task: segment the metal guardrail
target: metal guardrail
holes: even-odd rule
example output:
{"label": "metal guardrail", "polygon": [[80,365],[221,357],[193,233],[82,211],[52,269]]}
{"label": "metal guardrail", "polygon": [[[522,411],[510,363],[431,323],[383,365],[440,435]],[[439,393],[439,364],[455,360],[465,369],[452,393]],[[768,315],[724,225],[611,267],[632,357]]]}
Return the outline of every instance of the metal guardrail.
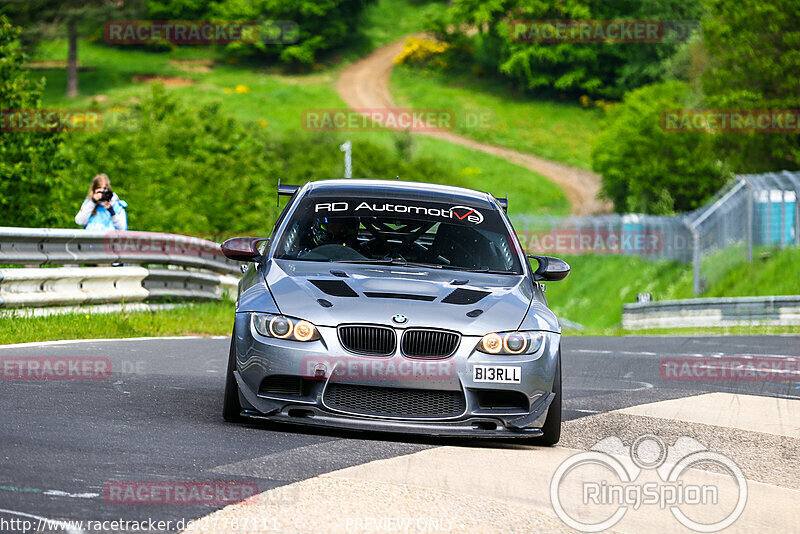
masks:
{"label": "metal guardrail", "polygon": [[624,329],[680,328],[707,327],[748,326],[768,325],[789,326],[800,325],[800,295],[780,296],[715,298],[686,299],[656,302],[623,304],[622,325]]}
{"label": "metal guardrail", "polygon": [[0,308],[36,307],[56,305],[75,305],[118,302],[122,301],[133,302],[143,301],[150,295],[142,286],[142,281],[148,274],[148,270],[142,267],[107,267],[85,268],[66,267],[56,268],[0,269]]}
{"label": "metal guardrail", "polygon": [[0,308],[39,308],[53,306],[85,306],[101,304],[167,300],[219,300],[225,292],[236,297],[240,264],[223,256],[218,243],[181,235],[147,232],[88,232],[83,230],[41,229],[0,227],[0,265],[20,265],[26,268],[0,268]]}
{"label": "metal guardrail", "polygon": [[239,274],[239,263],[222,256],[220,245],[211,241],[182,235],[152,232],[94,232],[82,230],[0,227],[0,265],[64,265],[109,264],[119,263],[141,265],[172,265],[202,269],[223,274]]}

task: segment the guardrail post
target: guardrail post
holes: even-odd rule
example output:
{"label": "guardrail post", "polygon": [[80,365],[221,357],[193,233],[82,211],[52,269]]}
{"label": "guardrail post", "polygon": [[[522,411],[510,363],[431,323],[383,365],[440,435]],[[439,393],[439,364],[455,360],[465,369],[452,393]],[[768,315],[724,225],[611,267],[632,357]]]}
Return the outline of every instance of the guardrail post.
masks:
{"label": "guardrail post", "polygon": [[748,180],[745,181],[747,189],[747,195],[746,199],[747,205],[747,226],[746,230],[747,248],[747,258],[749,263],[753,263],[753,228],[754,222],[753,218],[754,202],[754,198],[752,186]]}
{"label": "guardrail post", "polygon": [[693,247],[692,259],[693,267],[693,293],[695,297],[699,296],[701,291],[700,274],[700,235],[698,230],[687,220],[684,221],[686,225],[692,235]]}

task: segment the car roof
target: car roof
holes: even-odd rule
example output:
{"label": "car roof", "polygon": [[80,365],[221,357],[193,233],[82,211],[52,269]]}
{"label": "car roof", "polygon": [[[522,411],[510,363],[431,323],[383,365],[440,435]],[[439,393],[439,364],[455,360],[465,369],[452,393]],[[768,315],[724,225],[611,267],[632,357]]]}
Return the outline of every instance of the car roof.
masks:
{"label": "car roof", "polygon": [[488,193],[465,188],[453,186],[419,182],[366,179],[333,179],[331,180],[322,180],[309,183],[306,194],[310,196],[327,196],[331,195],[356,198],[360,196],[393,199],[418,200],[448,202],[464,202],[478,204],[482,207],[492,209],[498,209],[492,198]]}

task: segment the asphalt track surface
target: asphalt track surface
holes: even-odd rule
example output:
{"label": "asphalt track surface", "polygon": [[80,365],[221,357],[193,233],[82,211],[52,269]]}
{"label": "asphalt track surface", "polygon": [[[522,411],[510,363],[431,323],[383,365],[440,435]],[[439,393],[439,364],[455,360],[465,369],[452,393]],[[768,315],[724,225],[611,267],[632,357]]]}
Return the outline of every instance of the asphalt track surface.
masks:
{"label": "asphalt track surface", "polygon": [[[187,520],[207,515],[220,506],[151,505],[123,505],[105,500],[104,487],[115,482],[199,482],[224,481],[251,482],[260,492],[340,469],[444,445],[481,447],[480,441],[417,438],[399,435],[316,430],[263,424],[235,425],[223,423],[220,411],[229,339],[217,338],[162,339],[68,342],[0,347],[0,360],[22,357],[97,357],[110,359],[112,372],[104,380],[0,380],[0,523],[2,532],[23,532],[2,522],[29,516],[65,520]],[[563,338],[564,419],[568,420],[632,406],[715,391],[800,399],[798,381],[687,382],[662,380],[660,370],[663,357],[752,358],[796,358],[800,353],[800,336],[651,337]],[[260,457],[260,466],[249,477],[225,466]]]}

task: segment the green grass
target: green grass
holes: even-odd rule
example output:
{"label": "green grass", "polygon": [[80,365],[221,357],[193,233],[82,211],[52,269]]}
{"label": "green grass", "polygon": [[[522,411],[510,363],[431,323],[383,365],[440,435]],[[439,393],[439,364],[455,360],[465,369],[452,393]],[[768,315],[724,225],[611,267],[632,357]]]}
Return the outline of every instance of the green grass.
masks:
{"label": "green grass", "polygon": [[579,336],[583,337],[590,336],[668,336],[717,336],[740,335],[777,335],[800,334],[800,326],[785,326],[762,325],[756,326],[715,327],[701,328],[669,328],[638,330],[625,330],[621,328],[594,328],[581,331],[570,330],[566,333],[571,337]]}
{"label": "green grass", "polygon": [[391,81],[392,93],[398,106],[453,110],[459,118],[482,113],[488,118],[488,127],[474,126],[461,119],[455,131],[467,137],[483,142],[503,146],[586,169],[591,167],[590,158],[592,143],[602,128],[604,114],[599,108],[584,109],[578,102],[556,102],[548,100],[536,100],[513,92],[503,82],[477,78],[467,74],[457,75],[407,67],[398,67],[393,70]]}
{"label": "green grass", "polygon": [[[635,302],[637,293],[651,293],[654,301],[693,298],[691,265],[672,262],[649,262],[636,257],[611,255],[564,256],[573,269],[565,281],[547,283],[547,298],[556,315],[584,325],[588,329],[583,335],[602,334],[619,336],[623,304]],[[747,262],[744,254],[737,254],[736,249],[725,251],[704,260],[701,272],[711,281],[701,297],[722,297],[788,295],[800,295],[800,279],[797,275],[797,266],[800,261],[800,249],[791,248],[781,251],[757,251],[753,264]],[[749,332],[747,328],[729,329],[703,329],[704,333]],[[679,333],[675,330],[650,330],[646,333]],[[753,330],[764,333],[763,326]],[[761,260],[760,254],[769,255]],[[799,331],[790,327],[787,331]]]}
{"label": "green grass", "polygon": [[564,281],[548,283],[546,295],[550,305],[557,315],[593,329],[615,327],[621,323],[622,303],[635,302],[637,293],[651,293],[654,300],[667,300],[691,297],[692,284],[691,277],[691,267],[673,262],[648,262],[636,257],[616,255],[563,256],[573,269]]}
{"label": "green grass", "polygon": [[230,301],[191,304],[162,311],[101,314],[70,314],[28,318],[16,317],[0,317],[0,344],[20,343],[38,341],[73,339],[90,339],[190,335],[229,335],[232,329],[234,306]]}
{"label": "green grass", "polygon": [[782,251],[754,250],[754,260],[752,264],[745,261],[745,251],[732,250],[736,262],[723,272],[715,273],[713,279],[704,267],[704,272],[711,282],[703,296],[711,297],[734,296],[749,296],[794,295],[800,294],[800,274],[797,269],[800,264],[800,248],[788,248]]}
{"label": "green grass", "polygon": [[438,0],[379,0],[365,8],[359,25],[362,39],[355,42],[345,54],[348,59],[354,56],[362,56],[375,49],[393,42],[407,35],[424,31],[427,23],[435,14],[443,12],[446,8],[446,4]]}

